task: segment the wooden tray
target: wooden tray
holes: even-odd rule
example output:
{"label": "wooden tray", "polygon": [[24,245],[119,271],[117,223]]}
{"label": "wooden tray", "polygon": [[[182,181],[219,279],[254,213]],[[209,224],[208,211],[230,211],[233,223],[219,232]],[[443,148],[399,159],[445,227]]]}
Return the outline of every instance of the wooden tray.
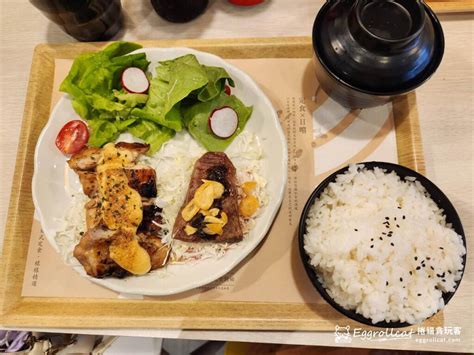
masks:
{"label": "wooden tray", "polygon": [[430,0],[426,3],[438,14],[444,13],[455,12],[470,12],[474,11],[474,0]]}
{"label": "wooden tray", "polygon": [[[49,116],[51,100],[55,58],[72,58],[83,52],[100,49],[105,43],[75,43],[77,44],[54,45],[43,44],[35,47],[17,157],[4,243],[4,251],[0,276],[0,322],[2,326],[19,327],[148,328],[227,329],[303,330],[334,331],[334,324],[348,324],[360,326],[334,311],[328,304],[316,305],[287,304],[281,303],[180,301],[163,303],[150,300],[35,298],[21,296],[22,284],[34,210],[31,194],[31,180],[33,172],[33,159],[36,141]],[[193,40],[147,41],[141,42],[145,47],[186,46],[213,53],[224,58],[263,58],[268,57],[303,58],[312,56],[311,38],[306,37],[290,38],[242,39],[222,40]],[[401,164],[425,173],[415,94],[396,99],[394,111],[399,160]],[[442,322],[442,313],[427,321],[433,325]]]}

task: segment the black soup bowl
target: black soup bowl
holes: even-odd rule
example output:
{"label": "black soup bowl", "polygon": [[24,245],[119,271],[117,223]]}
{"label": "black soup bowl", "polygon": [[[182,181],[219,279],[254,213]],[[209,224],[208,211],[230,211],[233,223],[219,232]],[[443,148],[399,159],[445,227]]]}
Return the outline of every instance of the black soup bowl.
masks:
{"label": "black soup bowl", "polygon": [[395,97],[410,92],[428,80],[438,67],[444,54],[444,37],[441,25],[433,11],[422,0],[328,0],[321,8],[315,20],[312,33],[316,76],[323,90],[336,101],[344,106],[352,108],[366,108],[383,104]]}
{"label": "black soup bowl", "polygon": [[[300,256],[307,274],[312,284],[320,294],[324,300],[330,304],[333,308],[347,317],[364,324],[371,326],[386,328],[399,328],[413,325],[406,322],[381,322],[375,323],[352,310],[345,309],[340,305],[330,296],[320,281],[316,270],[310,263],[310,258],[307,254],[304,247],[304,237],[307,231],[306,222],[310,210],[314,203],[320,196],[329,184],[334,181],[338,175],[343,174],[349,169],[349,165],[332,174],[319,184],[310,196],[305,205],[300,219],[298,233],[298,241]],[[383,169],[388,173],[394,172],[403,180],[407,177],[414,177],[426,190],[429,194],[431,198],[444,213],[447,223],[450,223],[455,232],[462,237],[463,244],[467,251],[464,231],[459,217],[455,209],[452,204],[446,196],[438,187],[425,177],[417,172],[401,165],[383,162],[367,162],[362,164],[367,170],[372,170],[377,167]],[[445,292],[442,297],[446,306],[453,296],[455,292]],[[463,257],[463,267],[462,274],[464,276],[467,252]],[[455,290],[457,290],[463,277],[456,284]]]}

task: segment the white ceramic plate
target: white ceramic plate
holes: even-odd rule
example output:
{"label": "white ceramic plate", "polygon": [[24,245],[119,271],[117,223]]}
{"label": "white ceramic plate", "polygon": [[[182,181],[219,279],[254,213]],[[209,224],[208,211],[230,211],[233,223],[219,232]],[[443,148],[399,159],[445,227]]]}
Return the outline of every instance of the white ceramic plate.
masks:
{"label": "white ceramic plate", "polygon": [[[111,278],[97,279],[87,276],[82,266],[74,267],[80,274],[101,285],[121,293],[149,295],[170,295],[208,284],[229,272],[253,250],[264,238],[270,227],[282,202],[287,176],[287,144],[276,113],[269,100],[250,77],[240,70],[214,55],[185,48],[145,48],[136,52],[146,52],[148,60],[152,62],[149,68],[154,68],[158,61],[171,59],[190,53],[195,54],[202,64],[224,67],[235,81],[236,87],[232,92],[247,105],[253,105],[253,114],[245,128],[259,137],[264,154],[262,174],[268,182],[267,189],[270,199],[262,214],[257,219],[257,223],[245,240],[218,259],[207,259],[188,265],[169,265],[165,274],[152,273],[139,277],[130,277],[123,279],[115,279]],[[55,239],[55,235],[62,225],[71,202],[71,192],[81,192],[82,188],[76,175],[66,164],[67,157],[58,151],[54,143],[57,134],[63,125],[70,120],[80,118],[73,109],[69,97],[66,95],[59,100],[38,140],[35,153],[35,167],[32,184],[33,201],[44,232],[51,245],[59,252],[59,248]]]}

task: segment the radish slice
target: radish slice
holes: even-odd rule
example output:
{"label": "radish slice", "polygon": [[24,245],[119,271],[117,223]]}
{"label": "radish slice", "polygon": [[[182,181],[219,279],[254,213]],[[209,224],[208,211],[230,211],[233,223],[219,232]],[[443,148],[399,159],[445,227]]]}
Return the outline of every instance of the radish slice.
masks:
{"label": "radish slice", "polygon": [[224,107],[216,109],[212,112],[210,116],[208,121],[209,127],[213,134],[219,138],[225,139],[230,137],[234,134],[237,129],[238,125],[238,116],[235,110],[228,106],[224,106]]}
{"label": "radish slice", "polygon": [[135,67],[129,67],[123,71],[121,79],[122,86],[125,90],[131,93],[144,93],[148,90],[149,86],[149,82],[144,71],[139,68]]}

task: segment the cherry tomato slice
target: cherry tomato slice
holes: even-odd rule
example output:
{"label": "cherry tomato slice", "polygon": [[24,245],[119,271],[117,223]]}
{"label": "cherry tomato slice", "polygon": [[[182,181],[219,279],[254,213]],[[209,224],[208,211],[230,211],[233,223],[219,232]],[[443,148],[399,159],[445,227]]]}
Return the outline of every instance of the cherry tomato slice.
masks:
{"label": "cherry tomato slice", "polygon": [[231,90],[230,86],[226,85],[225,84],[224,90],[225,94],[230,95],[231,95]]}
{"label": "cherry tomato slice", "polygon": [[235,5],[244,6],[251,6],[259,4],[265,1],[263,0],[229,0],[229,2]]}
{"label": "cherry tomato slice", "polygon": [[58,149],[62,152],[66,154],[72,154],[76,153],[80,150],[86,145],[89,138],[89,133],[88,129],[86,125],[83,121],[79,120],[72,120],[65,124],[59,132],[56,138],[55,143]]}

